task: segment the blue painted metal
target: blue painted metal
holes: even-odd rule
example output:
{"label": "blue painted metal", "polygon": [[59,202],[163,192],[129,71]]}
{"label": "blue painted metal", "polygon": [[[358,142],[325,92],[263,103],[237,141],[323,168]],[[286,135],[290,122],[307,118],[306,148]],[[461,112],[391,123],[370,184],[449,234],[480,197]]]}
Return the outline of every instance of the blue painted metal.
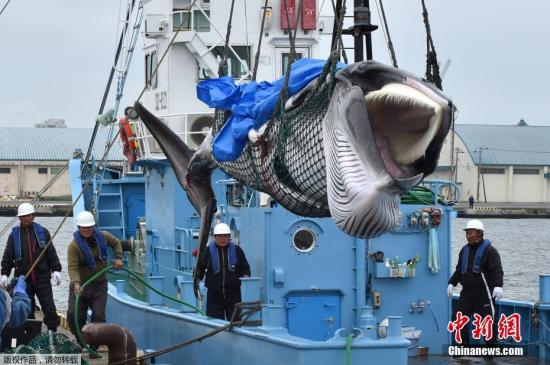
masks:
{"label": "blue painted metal", "polygon": [[[219,205],[216,220],[229,223],[233,240],[243,248],[251,265],[253,279],[244,279],[243,298],[262,301],[262,326],[238,328],[158,358],[157,362],[179,364],[181,358],[190,363],[201,362],[207,352],[209,362],[282,364],[327,364],[342,363],[345,358],[345,340],[348,334],[354,334],[351,353],[352,363],[372,362],[406,365],[410,342],[401,336],[401,325],[423,331],[415,346],[426,346],[434,354],[445,354],[451,338],[445,327],[451,316],[451,303],[444,294],[451,271],[451,223],[456,214],[452,207],[415,205],[401,205],[403,218],[431,207],[441,209],[441,225],[410,225],[408,218],[393,232],[372,240],[355,239],[342,233],[329,218],[315,219],[297,216],[276,205],[261,206],[258,193],[240,185],[217,170],[213,176],[213,187]],[[197,304],[192,293],[193,248],[197,246],[199,219],[166,161],[141,162],[145,172],[144,179],[125,185],[126,177],[113,178],[111,184],[103,184],[98,215],[102,221],[125,226],[123,232],[130,232],[138,216],[144,216],[146,221],[146,273],[156,288],[170,295],[182,298],[191,304]],[[192,313],[180,304],[170,302],[149,291],[147,303],[121,293],[123,284],[118,283],[118,291],[110,286],[107,319],[129,327],[141,348],[158,349],[199,336],[226,323]],[[549,335],[537,321],[525,320],[522,324],[522,346],[529,355],[549,356],[542,339]],[[500,301],[497,309],[503,314],[520,313],[524,319],[538,318],[548,323],[548,308],[543,304],[507,301]],[[428,234],[430,228],[435,230],[439,243],[440,271],[432,274],[428,267]],[[385,263],[375,262],[370,254],[382,250],[386,258],[403,262],[419,254],[421,259],[414,269],[387,267]],[[306,229],[314,235],[315,243],[310,250],[298,250],[293,245],[294,233]],[[388,337],[379,337],[376,325],[385,318],[389,318]],[[381,305],[369,310],[367,306],[374,306],[371,290],[381,293]],[[140,206],[139,185],[144,189],[144,204]],[[541,292],[545,299],[550,288],[541,284]],[[434,189],[442,187],[438,181]],[[202,286],[203,298],[207,293]]]}
{"label": "blue painted metal", "polygon": [[340,319],[341,308],[340,307],[340,294],[336,291],[309,291],[305,292],[293,292],[289,294],[285,305],[287,313],[288,332],[292,335],[319,341],[325,341],[332,337],[341,324]]}

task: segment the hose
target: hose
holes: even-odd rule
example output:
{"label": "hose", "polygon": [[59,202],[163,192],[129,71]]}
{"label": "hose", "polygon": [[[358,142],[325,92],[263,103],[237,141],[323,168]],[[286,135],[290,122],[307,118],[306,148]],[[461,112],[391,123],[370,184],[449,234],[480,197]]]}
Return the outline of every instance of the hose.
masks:
{"label": "hose", "polygon": [[[416,186],[411,189],[405,193],[401,195],[401,204],[413,204],[430,205],[434,204],[436,194],[430,189],[424,186]],[[453,204],[444,199],[441,195],[437,195],[437,203],[442,205],[449,206]]]}
{"label": "hose", "polygon": [[[159,295],[165,298],[186,306],[194,310],[198,313],[205,315],[203,311],[196,307],[188,303],[166,294],[153,287],[145,280],[133,271],[123,267],[121,269]],[[100,356],[97,352],[88,346],[88,344],[83,341],[81,334],[78,318],[78,307],[80,296],[80,292],[75,294],[74,321],[76,334],[79,341],[85,348],[88,352],[95,356]],[[88,285],[97,279],[98,277],[114,267],[113,265],[109,265],[96,273],[80,287],[81,291]],[[109,271],[112,274],[126,277],[125,275],[118,272]]]}
{"label": "hose", "polygon": [[350,365],[351,363],[351,353],[353,337],[353,334],[349,334],[346,338],[346,365]]}

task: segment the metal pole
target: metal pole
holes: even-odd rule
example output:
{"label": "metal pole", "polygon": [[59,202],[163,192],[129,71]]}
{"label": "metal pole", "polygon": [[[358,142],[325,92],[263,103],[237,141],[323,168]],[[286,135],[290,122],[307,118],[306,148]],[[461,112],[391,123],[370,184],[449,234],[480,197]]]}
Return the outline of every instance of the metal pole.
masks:
{"label": "metal pole", "polygon": [[478,203],[480,199],[479,195],[480,191],[480,179],[482,166],[481,155],[481,151],[482,147],[480,146],[478,150],[478,168],[477,187],[476,200]]}
{"label": "metal pole", "polygon": [[[372,43],[372,39],[371,32],[368,32],[365,34],[366,40],[367,60],[372,60],[373,58]],[[369,0],[364,0],[365,6],[367,7],[368,11],[368,21],[370,25],[370,19],[371,19],[370,15],[370,11]]]}
{"label": "metal pole", "polygon": [[[363,61],[364,55],[363,48],[364,50],[363,38],[363,34],[356,31],[355,30],[354,39],[354,58],[355,62],[358,62]],[[363,0],[354,0],[354,6],[355,8],[362,7],[363,5]],[[360,17],[359,13],[354,8],[354,21],[356,24],[359,20],[358,18]]]}

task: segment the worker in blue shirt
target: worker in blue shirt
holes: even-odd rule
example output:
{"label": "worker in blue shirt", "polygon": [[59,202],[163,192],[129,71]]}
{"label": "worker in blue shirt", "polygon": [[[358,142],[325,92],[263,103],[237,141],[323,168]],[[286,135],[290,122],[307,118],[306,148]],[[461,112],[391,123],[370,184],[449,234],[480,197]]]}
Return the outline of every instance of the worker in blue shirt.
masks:
{"label": "worker in blue shirt", "polygon": [[0,287],[0,321],[1,325],[0,329],[3,329],[6,325],[9,327],[19,327],[23,325],[27,319],[31,311],[31,301],[26,292],[26,286],[25,275],[20,275],[13,289],[12,297],[4,288]]}

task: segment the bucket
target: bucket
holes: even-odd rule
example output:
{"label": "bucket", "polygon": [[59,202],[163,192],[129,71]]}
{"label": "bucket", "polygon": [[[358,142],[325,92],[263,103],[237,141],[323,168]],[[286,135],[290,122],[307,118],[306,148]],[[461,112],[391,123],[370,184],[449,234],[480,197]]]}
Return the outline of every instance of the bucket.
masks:
{"label": "bucket", "polygon": [[417,347],[416,355],[420,357],[425,356],[427,356],[429,351],[429,347],[420,346],[422,347]]}

